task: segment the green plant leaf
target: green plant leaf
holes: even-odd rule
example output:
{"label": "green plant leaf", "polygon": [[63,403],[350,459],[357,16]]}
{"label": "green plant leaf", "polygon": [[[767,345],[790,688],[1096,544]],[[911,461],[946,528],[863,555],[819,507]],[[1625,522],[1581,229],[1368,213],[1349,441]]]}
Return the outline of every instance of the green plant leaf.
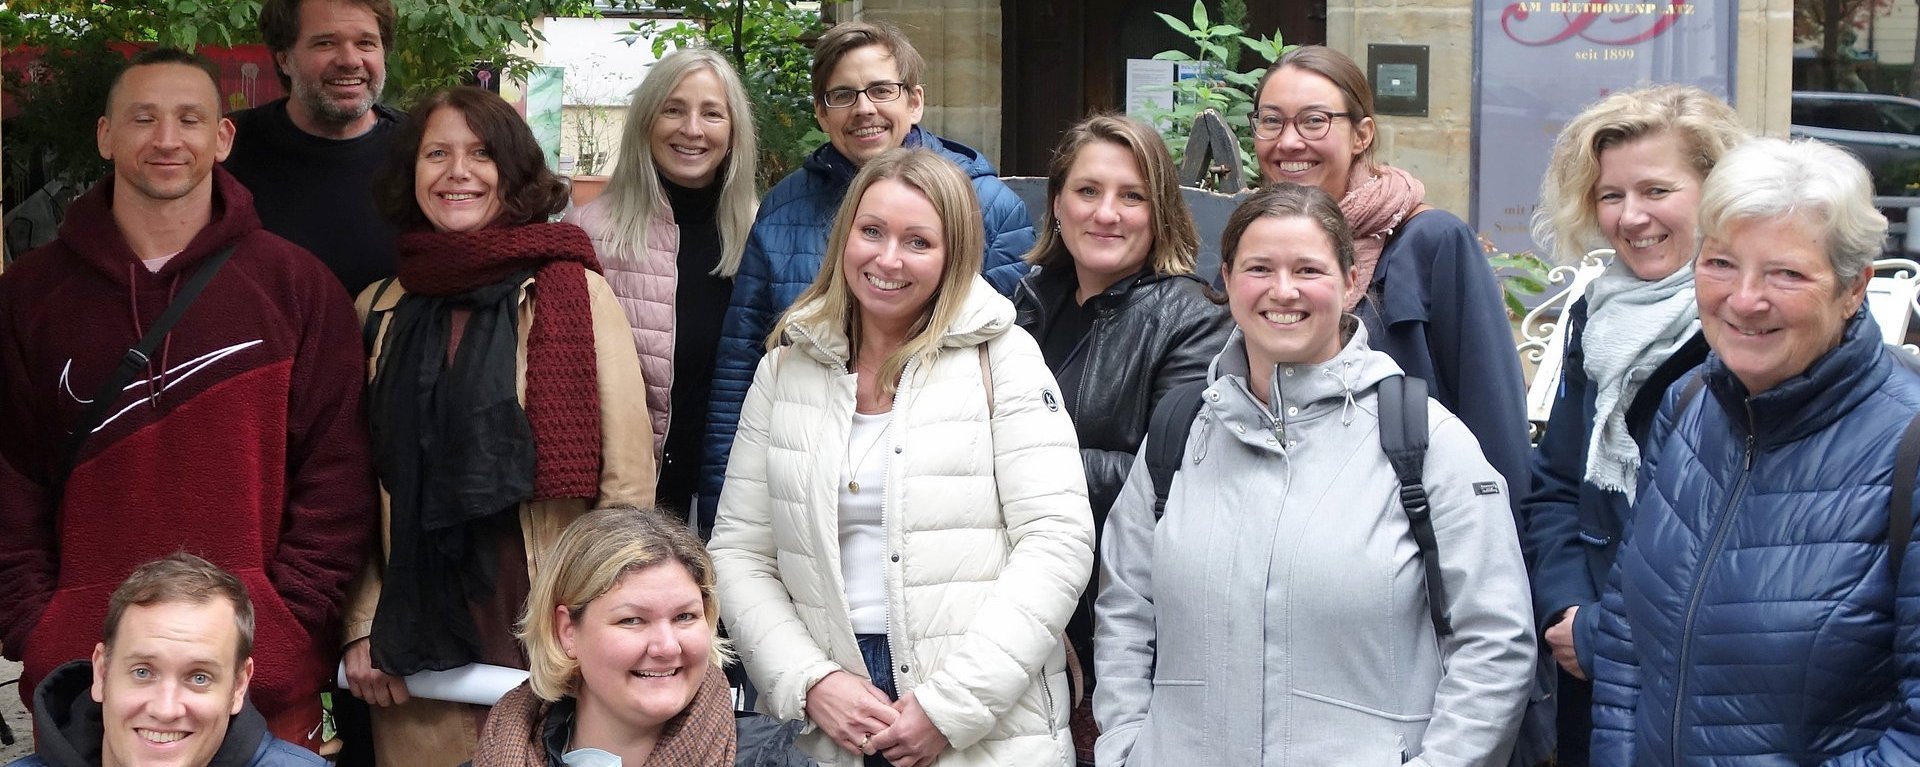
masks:
{"label": "green plant leaf", "polygon": [[1242,45],[1258,54],[1269,63],[1276,59],[1279,53],[1277,45],[1272,40],[1251,38],[1241,34],[1238,39]]}
{"label": "green plant leaf", "polygon": [[1195,0],[1192,12],[1193,24],[1196,29],[1204,29],[1210,26],[1207,10],[1202,0]]}
{"label": "green plant leaf", "polygon": [[1193,61],[1192,57],[1185,53],[1180,51],[1163,51],[1152,56],[1153,60],[1184,62],[1188,62]]}
{"label": "green plant leaf", "polygon": [[1227,24],[1220,24],[1212,27],[1208,29],[1208,36],[1215,38],[1222,38],[1240,36],[1244,31],[1240,27]]}
{"label": "green plant leaf", "polygon": [[1184,22],[1165,13],[1156,11],[1155,15],[1161,18],[1170,27],[1183,36],[1191,37],[1194,31]]}

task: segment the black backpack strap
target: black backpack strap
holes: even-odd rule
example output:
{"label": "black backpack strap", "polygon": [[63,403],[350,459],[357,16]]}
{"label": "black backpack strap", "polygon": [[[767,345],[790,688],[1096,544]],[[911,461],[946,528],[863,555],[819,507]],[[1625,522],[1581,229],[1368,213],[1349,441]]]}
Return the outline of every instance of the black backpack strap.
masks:
{"label": "black backpack strap", "polygon": [[1916,473],[1920,473],[1920,415],[1916,415],[1909,423],[1901,436],[1897,446],[1889,505],[1888,556],[1893,579],[1897,585],[1905,553],[1912,536],[1913,523],[1912,506],[1915,490]]}
{"label": "black backpack strap", "polygon": [[[1889,507],[1889,529],[1888,536],[1890,571],[1897,586],[1906,549],[1911,540],[1913,524],[1912,505],[1914,498],[1916,473],[1920,473],[1920,415],[1916,415],[1904,431],[1897,445]],[[1889,344],[1887,350],[1895,364],[1920,374],[1920,356],[1908,351],[1902,347]]]}
{"label": "black backpack strap", "polygon": [[1202,397],[1207,387],[1206,380],[1198,380],[1179,385],[1167,392],[1156,405],[1149,420],[1147,463],[1155,492],[1154,517],[1156,523],[1164,514],[1174,474],[1179,470],[1184,455],[1188,436],[1201,405]]}
{"label": "black backpack strap", "polygon": [[1694,374],[1689,377],[1680,394],[1675,409],[1675,419],[1685,413],[1692,401],[1696,398],[1703,388],[1705,383],[1705,376],[1704,371],[1697,370]]}
{"label": "black backpack strap", "polygon": [[1430,505],[1423,484],[1423,472],[1428,446],[1428,386],[1422,378],[1399,375],[1383,379],[1379,385],[1380,430],[1382,447],[1400,483],[1400,500],[1424,567],[1426,588],[1431,618],[1438,636],[1444,637],[1452,634],[1438,556],[1438,545],[1432,522]]}
{"label": "black backpack strap", "polygon": [[363,323],[363,346],[365,354],[370,357],[377,339],[382,316],[386,313],[376,308],[379,304],[380,300],[395,281],[395,277],[389,277],[380,281],[369,304],[369,312]]}
{"label": "black backpack strap", "polygon": [[197,266],[168,306],[135,346],[124,353],[119,364],[103,382],[64,443],[54,479],[57,486],[62,486],[76,464],[80,451],[92,434],[104,421],[108,412],[119,401],[119,395],[139,371],[147,368],[152,355],[217,272],[233,253],[236,245],[228,245]]}

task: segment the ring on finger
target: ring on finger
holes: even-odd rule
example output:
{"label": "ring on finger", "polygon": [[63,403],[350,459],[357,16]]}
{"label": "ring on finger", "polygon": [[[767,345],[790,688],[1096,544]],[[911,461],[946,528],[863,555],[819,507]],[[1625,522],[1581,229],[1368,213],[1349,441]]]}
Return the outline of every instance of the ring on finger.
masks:
{"label": "ring on finger", "polygon": [[860,750],[863,752],[867,751],[871,742],[872,734],[871,733],[864,735],[860,743]]}

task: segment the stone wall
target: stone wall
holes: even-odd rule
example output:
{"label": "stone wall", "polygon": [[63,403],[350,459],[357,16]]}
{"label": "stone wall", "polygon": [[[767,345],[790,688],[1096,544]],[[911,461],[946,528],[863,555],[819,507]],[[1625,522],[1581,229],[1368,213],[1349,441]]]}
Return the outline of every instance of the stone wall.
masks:
{"label": "stone wall", "polygon": [[901,27],[927,61],[929,69],[926,84],[927,108],[921,124],[936,133],[979,149],[998,166],[1000,162],[1001,110],[1002,14],[999,0],[865,0],[857,3],[837,3],[832,12],[839,18],[859,17],[887,21]]}
{"label": "stone wall", "polygon": [[[1430,46],[1430,109],[1428,118],[1381,116],[1379,156],[1419,177],[1426,184],[1429,202],[1465,217],[1471,208],[1474,3],[1469,0],[1329,0],[1327,30],[1328,44],[1364,63],[1367,44],[1400,43]],[[1750,129],[1770,135],[1785,136],[1789,117],[1791,82],[1791,0],[1746,0],[1738,4],[1737,70],[1735,88],[1737,111]]]}
{"label": "stone wall", "polygon": [[1792,26],[1793,4],[1791,0],[1743,0],[1739,4],[1739,28],[1736,43],[1737,68],[1735,101],[1738,114],[1749,129],[1764,135],[1786,138],[1790,121],[1792,80]]}
{"label": "stone wall", "polygon": [[1470,198],[1473,61],[1473,3],[1466,0],[1389,0],[1382,2],[1328,1],[1327,44],[1366,66],[1366,47],[1369,43],[1429,45],[1429,117],[1380,116],[1377,120],[1376,156],[1424,181],[1429,203],[1466,217]]}
{"label": "stone wall", "polygon": [[[1432,203],[1464,216],[1469,210],[1472,172],[1473,0],[1328,0],[1327,43],[1364,62],[1367,43],[1426,44],[1430,49],[1430,112],[1425,118],[1388,116],[1380,118],[1379,155],[1424,180]],[[826,3],[830,17],[883,19],[902,26],[929,62],[928,105],[924,124],[936,132],[981,149],[997,163],[1000,145],[1001,10],[999,0],[855,0]],[[1736,106],[1745,124],[1766,135],[1785,136],[1790,112],[1792,0],[1744,0],[1738,3]]]}

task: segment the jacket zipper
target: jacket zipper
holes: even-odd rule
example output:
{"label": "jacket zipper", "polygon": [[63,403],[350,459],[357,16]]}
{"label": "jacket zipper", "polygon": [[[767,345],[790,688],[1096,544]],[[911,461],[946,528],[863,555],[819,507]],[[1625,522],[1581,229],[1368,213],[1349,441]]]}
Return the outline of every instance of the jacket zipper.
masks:
{"label": "jacket zipper", "polygon": [[1750,480],[1754,455],[1756,448],[1750,399],[1743,404],[1747,415],[1747,432],[1743,455],[1743,467],[1739,480],[1729,495],[1720,519],[1716,521],[1712,539],[1701,559],[1692,587],[1681,630],[1681,648],[1678,657],[1678,670],[1673,701],[1673,716],[1670,764],[1682,764],[1682,735],[1684,710],[1681,705],[1685,698],[1691,665],[1689,657],[1694,636],[1694,628],[1706,580],[1732,526],[1733,517],[1738,508],[1738,503]]}
{"label": "jacket zipper", "polygon": [[[897,437],[899,430],[889,429],[886,436],[891,449],[883,457],[883,468],[888,480],[882,490],[881,497],[882,528],[891,551],[888,556],[890,561],[881,563],[889,595],[899,595],[897,601],[903,612],[905,605],[904,594],[896,588],[892,563],[898,561],[899,549],[892,539],[888,499],[896,491],[894,487],[891,455],[898,452]],[[894,667],[889,671],[894,680],[894,692],[896,701],[902,695],[903,679],[909,667],[903,662],[894,628],[892,604],[895,600],[890,597],[885,619],[889,657]],[[907,359],[895,389],[890,410],[890,422],[900,418],[901,395],[908,379],[917,367],[918,356]]]}
{"label": "jacket zipper", "polygon": [[1046,665],[1043,661],[1039,676],[1039,685],[1043,694],[1043,699],[1046,715],[1046,720],[1050,727],[1056,724],[1056,712],[1054,700],[1051,692]]}

